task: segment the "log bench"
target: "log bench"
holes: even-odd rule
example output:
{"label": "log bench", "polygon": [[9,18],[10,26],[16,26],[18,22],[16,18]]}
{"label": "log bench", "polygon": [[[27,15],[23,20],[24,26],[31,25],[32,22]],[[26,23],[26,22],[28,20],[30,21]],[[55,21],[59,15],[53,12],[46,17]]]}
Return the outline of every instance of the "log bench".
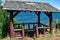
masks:
{"label": "log bench", "polygon": [[36,36],[37,38],[39,34],[39,30],[42,29],[43,29],[43,32],[45,35],[46,29],[50,29],[50,27],[37,27],[36,25]]}

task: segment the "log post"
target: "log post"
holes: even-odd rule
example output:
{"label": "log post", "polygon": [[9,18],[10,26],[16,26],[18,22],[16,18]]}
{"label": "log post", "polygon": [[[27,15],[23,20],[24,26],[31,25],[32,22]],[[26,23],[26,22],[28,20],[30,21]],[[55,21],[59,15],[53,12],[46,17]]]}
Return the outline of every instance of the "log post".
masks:
{"label": "log post", "polygon": [[24,39],[24,26],[22,26],[22,35]]}
{"label": "log post", "polygon": [[30,24],[28,24],[28,30],[30,30]]}
{"label": "log post", "polygon": [[10,34],[11,40],[13,40],[14,36],[14,33],[13,22],[10,22]]}
{"label": "log post", "polygon": [[36,37],[38,37],[39,33],[38,27],[40,27],[40,12],[34,12],[37,14],[38,18],[38,26],[36,26]]}
{"label": "log post", "polygon": [[36,37],[38,38],[39,33],[38,30],[38,26],[36,26]]}
{"label": "log post", "polygon": [[50,27],[50,32],[52,35],[52,12],[50,12],[50,21],[49,19],[50,25],[49,24]]}
{"label": "log post", "polygon": [[14,12],[10,11],[10,37],[11,39],[9,40],[13,40],[14,36],[14,32],[13,21],[13,13]]}
{"label": "log post", "polygon": [[38,27],[40,27],[40,12],[38,12]]}

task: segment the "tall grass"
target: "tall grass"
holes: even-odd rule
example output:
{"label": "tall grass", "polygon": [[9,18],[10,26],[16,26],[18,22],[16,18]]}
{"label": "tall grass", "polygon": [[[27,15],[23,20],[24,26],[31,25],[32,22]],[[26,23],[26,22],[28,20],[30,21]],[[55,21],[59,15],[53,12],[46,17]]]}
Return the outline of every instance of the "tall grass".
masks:
{"label": "tall grass", "polygon": [[[44,35],[40,34],[39,37],[40,38],[36,38],[35,35],[33,39],[36,40],[48,40],[54,36],[60,34],[60,30],[53,29],[53,30],[52,34],[48,34]],[[0,40],[9,40],[11,39],[7,36],[6,38]],[[24,40],[28,40],[28,39],[27,35],[25,38],[24,36]]]}

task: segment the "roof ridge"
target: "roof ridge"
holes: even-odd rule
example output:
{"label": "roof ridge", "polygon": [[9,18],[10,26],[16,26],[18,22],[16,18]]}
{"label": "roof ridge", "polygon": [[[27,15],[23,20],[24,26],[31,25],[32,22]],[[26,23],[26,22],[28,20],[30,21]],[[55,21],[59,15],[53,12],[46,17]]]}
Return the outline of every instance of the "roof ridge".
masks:
{"label": "roof ridge", "polygon": [[8,2],[22,2],[33,3],[49,3],[47,2],[37,2],[25,1],[5,1]]}

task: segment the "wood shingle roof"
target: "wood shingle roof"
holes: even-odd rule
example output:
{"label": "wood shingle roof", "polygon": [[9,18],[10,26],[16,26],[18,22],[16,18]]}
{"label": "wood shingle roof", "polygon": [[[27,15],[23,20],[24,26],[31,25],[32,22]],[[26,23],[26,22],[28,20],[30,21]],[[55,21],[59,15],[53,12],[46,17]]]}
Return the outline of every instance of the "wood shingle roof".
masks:
{"label": "wood shingle roof", "polygon": [[24,11],[38,11],[51,12],[60,12],[59,10],[48,3],[38,2],[28,2],[16,1],[6,1],[4,5],[3,4],[3,9],[6,10],[11,10]]}

